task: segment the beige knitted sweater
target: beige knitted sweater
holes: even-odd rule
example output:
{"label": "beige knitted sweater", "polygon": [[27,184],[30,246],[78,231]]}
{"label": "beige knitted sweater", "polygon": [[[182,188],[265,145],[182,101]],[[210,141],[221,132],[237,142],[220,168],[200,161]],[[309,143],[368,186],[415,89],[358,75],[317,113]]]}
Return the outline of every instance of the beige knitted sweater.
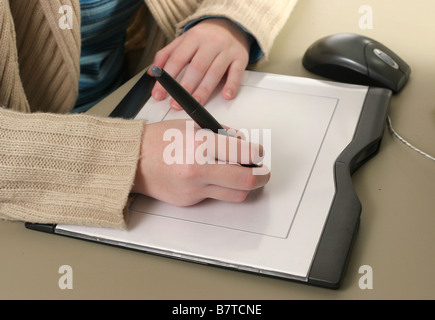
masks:
{"label": "beige knitted sweater", "polygon": [[[0,219],[45,223],[63,223],[122,228],[126,228],[129,194],[134,178],[139,155],[144,123],[140,121],[100,118],[87,115],[76,115],[68,114],[75,102],[78,91],[80,44],[80,11],[79,0],[0,0]],[[224,16],[239,22],[255,36],[266,56],[269,52],[275,38],[287,19],[297,0],[145,0],[148,11],[146,48],[141,56],[138,68],[142,68],[151,62],[156,51],[179,34],[183,26],[194,19],[204,16]],[[60,28],[61,5],[66,5],[73,9],[72,29]]]}

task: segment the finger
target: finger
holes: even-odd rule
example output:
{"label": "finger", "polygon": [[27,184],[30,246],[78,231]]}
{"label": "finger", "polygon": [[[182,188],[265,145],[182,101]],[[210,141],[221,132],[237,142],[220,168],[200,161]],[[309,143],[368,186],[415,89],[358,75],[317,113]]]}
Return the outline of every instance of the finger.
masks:
{"label": "finger", "polygon": [[[157,52],[151,65],[155,65],[163,69],[168,60],[173,52],[177,47],[182,39],[182,37],[178,37],[170,43],[165,47]],[[167,95],[166,90],[161,86],[159,82],[156,82],[152,90],[152,94],[153,98],[159,101],[165,99]],[[154,75],[149,67],[148,74],[154,77]]]}
{"label": "finger", "polygon": [[225,125],[223,125],[221,126],[225,129],[223,133],[221,134],[228,135],[238,138],[238,139],[247,140],[247,136],[244,131],[245,130],[238,130],[234,128],[229,127]]}
{"label": "finger", "polygon": [[242,202],[246,199],[249,194],[249,191],[245,190],[239,190],[231,189],[214,185],[208,185],[210,186],[206,186],[203,190],[204,190],[205,198],[215,199],[216,200],[229,202],[233,202],[237,203]]}
{"label": "finger", "polygon": [[189,64],[180,82],[190,93],[198,86],[206,73],[219,53],[219,49],[208,46],[207,47],[203,47],[198,50],[192,60]]}
{"label": "finger", "polygon": [[[166,72],[176,79],[182,71],[190,61],[197,51],[197,47],[188,43],[185,41],[181,43],[174,49],[172,48],[176,45],[167,48],[168,50],[161,53],[162,58],[155,62],[158,67],[164,68]],[[167,93],[168,92],[157,82],[152,92],[153,97],[158,100],[162,100],[162,92],[165,98]]]}
{"label": "finger", "polygon": [[235,60],[228,69],[227,75],[227,79],[223,88],[222,93],[223,98],[229,100],[233,99],[236,95],[240,86],[241,81],[245,70],[247,65],[247,61],[246,64],[240,60]]}
{"label": "finger", "polygon": [[[215,58],[219,52],[219,48],[212,46],[205,46],[207,47],[202,47],[197,51],[189,64],[186,69],[179,83],[190,93],[194,92],[194,91],[198,86],[201,82],[210,66]],[[177,109],[182,108],[172,98],[171,102],[171,106]],[[201,97],[195,97],[201,105],[202,104]]]}
{"label": "finger", "polygon": [[[156,65],[162,68],[167,62],[170,57],[174,51],[178,46],[183,39],[183,35],[175,39],[163,48],[159,50],[156,54],[154,58],[153,65]],[[148,74],[153,75],[152,71],[150,69]]]}
{"label": "finger", "polygon": [[[224,128],[222,133],[216,134],[209,130],[200,129],[195,132],[195,142],[191,141],[196,145],[194,154],[195,162],[202,165],[206,163],[211,164],[217,163],[222,164],[228,163],[246,165],[258,165],[262,163],[264,155],[263,145],[243,140],[246,134],[229,135],[232,130],[226,131]],[[239,130],[238,132],[243,132]]]}
{"label": "finger", "polygon": [[236,163],[245,165],[262,163],[264,155],[264,150],[261,144],[249,142],[236,136],[217,135],[215,145],[215,156],[216,160],[223,162],[230,163]]}
{"label": "finger", "polygon": [[215,134],[209,130],[201,129],[195,132],[195,145],[196,143],[195,159],[198,164],[203,164],[207,163],[211,164],[216,162],[220,164],[227,163],[246,165],[259,164],[263,161],[264,153],[264,149],[262,145],[244,140],[245,134],[240,130],[236,132],[237,136],[231,134],[233,130],[225,130],[224,128],[222,134]]}
{"label": "finger", "polygon": [[209,164],[201,166],[201,170],[203,170],[204,184],[213,185],[235,190],[246,191],[254,190],[262,187],[266,185],[270,178],[270,170],[264,170],[264,174],[260,175],[254,174],[253,168],[248,168],[237,165],[227,164]]}
{"label": "finger", "polygon": [[221,53],[216,57],[204,76],[201,82],[192,94],[200,103],[204,105],[208,100],[211,95],[217,86],[221,81],[226,72],[231,61],[229,59],[226,54]]}

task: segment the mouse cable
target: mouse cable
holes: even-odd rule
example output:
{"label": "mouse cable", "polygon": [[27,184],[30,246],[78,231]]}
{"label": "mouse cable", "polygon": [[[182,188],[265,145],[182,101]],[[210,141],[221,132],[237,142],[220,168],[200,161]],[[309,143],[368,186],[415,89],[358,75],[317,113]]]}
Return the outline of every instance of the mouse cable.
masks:
{"label": "mouse cable", "polygon": [[413,150],[428,158],[433,161],[435,161],[435,157],[434,157],[430,155],[425,152],[421,151],[421,150],[414,146],[399,135],[393,128],[391,120],[389,116],[388,115],[387,119],[389,130],[394,137],[395,137],[407,146]]}

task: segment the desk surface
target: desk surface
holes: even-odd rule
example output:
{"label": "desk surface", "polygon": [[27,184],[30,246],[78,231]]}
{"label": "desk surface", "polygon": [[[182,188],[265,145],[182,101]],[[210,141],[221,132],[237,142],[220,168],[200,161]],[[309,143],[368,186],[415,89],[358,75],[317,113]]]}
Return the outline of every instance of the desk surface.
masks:
{"label": "desk surface", "polygon": [[[0,221],[0,299],[275,299],[279,300],[296,299],[435,299],[435,231],[435,163],[412,150],[386,132],[379,154],[355,173],[353,180],[363,207],[360,227],[341,289],[335,291],[297,283],[184,262],[117,248],[25,230],[23,223]],[[403,0],[363,1],[351,0],[344,2],[340,0],[304,0],[299,2],[286,26],[276,41],[269,61],[254,69],[260,71],[317,78],[305,71],[301,64],[301,57],[312,42],[326,35],[342,32],[354,32],[369,36],[387,45],[411,65],[413,73],[407,87],[392,99],[390,114],[395,129],[407,140],[431,155],[435,155],[435,91],[432,83],[435,78],[435,41],[429,41],[427,34],[435,29],[432,13],[435,9],[435,1],[423,0],[413,3]],[[121,100],[133,83],[137,76],[93,109],[93,113],[106,114]],[[73,273],[73,290],[60,290],[58,283],[60,277],[59,268],[64,265],[71,265]],[[364,13],[358,13],[362,5],[369,5],[373,13],[373,29],[361,29],[359,22]],[[373,289],[360,289],[359,282],[368,272],[360,273],[361,266],[369,266],[372,271]]]}

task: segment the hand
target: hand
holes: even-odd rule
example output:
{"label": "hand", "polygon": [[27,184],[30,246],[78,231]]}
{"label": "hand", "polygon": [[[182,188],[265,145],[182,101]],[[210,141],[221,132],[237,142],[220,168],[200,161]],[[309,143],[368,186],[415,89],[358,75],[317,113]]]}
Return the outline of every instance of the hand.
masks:
{"label": "hand", "polygon": [[[138,164],[132,193],[140,193],[177,206],[189,206],[198,203],[207,198],[231,202],[241,202],[245,200],[250,191],[264,186],[269,181],[270,175],[269,170],[261,170],[267,173],[260,175],[255,175],[253,169],[236,164],[218,163],[217,160],[241,163],[242,159],[249,159],[249,163],[260,163],[263,152],[262,145],[253,144],[241,139],[218,134],[193,126],[193,121],[189,120],[170,120],[146,125],[142,143],[141,154]],[[164,134],[169,133],[179,133],[183,140],[178,140],[174,135],[168,139]],[[186,158],[190,147],[196,157],[189,162]],[[199,163],[204,154],[210,160],[204,164]],[[238,152],[229,152],[228,148],[232,148],[236,144]],[[180,143],[180,149],[174,149],[175,143]],[[203,141],[195,141],[198,136],[204,137]],[[192,132],[189,132],[188,121],[191,123]],[[181,158],[176,155],[181,150]],[[177,163],[169,163],[175,159]]]}
{"label": "hand", "polygon": [[[159,51],[156,55],[153,65],[163,68],[176,79],[182,70],[187,66],[185,72],[180,81],[181,85],[198,100],[201,104],[205,104],[226,73],[227,77],[222,92],[223,97],[229,100],[234,98],[239,88],[243,73],[249,63],[249,56],[250,40],[248,35],[239,27],[229,20],[221,18],[211,18],[200,22]],[[151,93],[155,100],[164,100],[167,94],[161,85],[157,83]],[[172,98],[169,104],[176,109],[182,109]]]}

